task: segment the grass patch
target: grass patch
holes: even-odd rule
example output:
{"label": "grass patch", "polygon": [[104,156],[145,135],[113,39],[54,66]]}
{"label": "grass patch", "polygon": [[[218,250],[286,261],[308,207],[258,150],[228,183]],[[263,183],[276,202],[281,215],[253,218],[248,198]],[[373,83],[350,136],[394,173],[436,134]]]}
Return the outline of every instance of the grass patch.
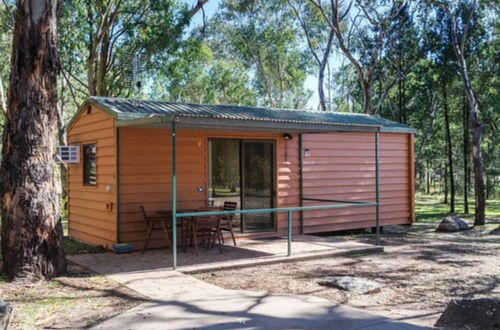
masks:
{"label": "grass patch", "polygon": [[[439,221],[443,217],[450,214],[449,204],[443,204],[443,196],[417,195],[416,204],[416,221],[429,223]],[[469,214],[464,214],[464,204],[462,198],[458,198],[455,203],[455,215],[465,218],[473,218],[474,212],[475,210],[473,198],[470,199],[469,206]],[[486,218],[500,218],[500,200],[487,200],[486,205]]]}
{"label": "grass patch", "polygon": [[69,255],[77,254],[92,253],[103,252],[105,251],[102,247],[98,246],[89,245],[85,243],[75,240],[71,237],[65,236],[64,239],[64,249],[66,254]]}

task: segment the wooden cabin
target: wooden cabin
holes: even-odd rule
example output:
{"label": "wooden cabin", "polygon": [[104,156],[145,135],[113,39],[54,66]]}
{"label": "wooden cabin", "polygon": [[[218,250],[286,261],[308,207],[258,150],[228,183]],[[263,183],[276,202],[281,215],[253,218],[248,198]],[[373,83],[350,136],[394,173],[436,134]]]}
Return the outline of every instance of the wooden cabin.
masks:
{"label": "wooden cabin", "polygon": [[[69,164],[68,187],[69,235],[81,241],[110,248],[113,243],[131,243],[135,249],[142,249],[147,231],[140,210],[141,205],[150,211],[171,209],[172,187],[172,160],[176,165],[176,205],[179,210],[221,205],[224,201],[236,201],[241,209],[250,209],[316,205],[329,201],[375,201],[377,196],[376,180],[378,158],[380,226],[410,224],[414,221],[414,193],[413,128],[377,117],[361,114],[283,110],[225,105],[206,105],[96,97],[88,98],[68,126],[68,145],[79,146],[80,158],[78,163]],[[376,207],[371,207],[293,212],[293,233],[314,233],[375,227]],[[283,235],[286,231],[287,213],[263,213],[237,216],[237,237]],[[156,232],[150,247],[159,247],[167,245],[162,232]],[[176,153],[172,153],[172,126],[175,130]]]}

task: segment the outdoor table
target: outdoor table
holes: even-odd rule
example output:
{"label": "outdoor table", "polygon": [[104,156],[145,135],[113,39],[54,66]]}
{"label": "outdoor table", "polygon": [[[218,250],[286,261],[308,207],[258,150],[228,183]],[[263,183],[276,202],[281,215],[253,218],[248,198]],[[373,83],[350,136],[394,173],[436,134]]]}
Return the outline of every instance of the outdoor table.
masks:
{"label": "outdoor table", "polygon": [[[186,252],[188,241],[188,233],[192,234],[191,238],[197,255],[199,254],[198,249],[197,238],[196,234],[200,223],[204,221],[212,221],[207,219],[207,217],[198,217],[194,216],[192,217],[183,217],[181,220],[181,242],[184,252]],[[219,211],[222,209],[219,207],[203,207],[205,208],[193,209],[178,210],[177,213],[191,213],[203,211]],[[171,219],[172,214],[171,210],[163,210],[156,213],[161,214],[167,216]]]}
{"label": "outdoor table", "polygon": [[[189,223],[190,218],[181,218],[180,224],[181,234],[181,244],[184,252],[186,252],[187,240],[187,234]],[[172,211],[170,210],[159,210],[161,211],[157,211],[157,213],[165,216],[166,218],[171,219],[172,215]],[[191,209],[188,209],[184,210],[178,210],[177,214],[178,213],[186,213],[197,212],[197,210]],[[178,224],[178,219],[176,219],[176,224]],[[170,220],[166,220],[170,222],[172,221]]]}

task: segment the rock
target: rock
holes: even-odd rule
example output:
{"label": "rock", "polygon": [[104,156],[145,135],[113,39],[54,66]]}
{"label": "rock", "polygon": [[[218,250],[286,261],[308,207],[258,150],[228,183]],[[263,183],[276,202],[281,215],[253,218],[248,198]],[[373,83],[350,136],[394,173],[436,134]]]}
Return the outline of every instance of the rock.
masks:
{"label": "rock", "polygon": [[439,231],[454,232],[462,230],[467,230],[469,229],[469,225],[463,220],[453,215],[451,215],[442,219],[437,229]]}
{"label": "rock", "polygon": [[0,330],[6,330],[8,327],[12,311],[12,307],[7,303],[0,301]]}
{"label": "rock", "polygon": [[367,294],[380,292],[381,288],[380,284],[374,281],[363,278],[347,276],[331,276],[329,277],[325,277],[319,284],[326,286],[334,287],[357,294]]}
{"label": "rock", "polygon": [[438,320],[435,325],[436,327],[455,328],[478,329],[500,329],[500,298],[483,298],[481,299],[452,299]]}
{"label": "rock", "polygon": [[489,234],[492,235],[500,235],[500,226],[492,230]]}

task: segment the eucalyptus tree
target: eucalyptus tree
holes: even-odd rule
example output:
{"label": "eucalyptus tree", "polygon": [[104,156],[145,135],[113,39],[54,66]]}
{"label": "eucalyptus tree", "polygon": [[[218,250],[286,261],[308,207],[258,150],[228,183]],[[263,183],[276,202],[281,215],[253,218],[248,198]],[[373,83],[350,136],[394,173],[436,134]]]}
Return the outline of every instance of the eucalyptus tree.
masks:
{"label": "eucalyptus tree", "polygon": [[318,89],[319,103],[321,111],[331,110],[331,104],[327,104],[326,98],[324,90],[325,84],[325,74],[331,53],[335,35],[333,29],[329,29],[327,24],[321,18],[321,12],[314,6],[311,3],[299,0],[287,0],[288,5],[292,8],[302,30],[309,50],[317,67],[318,81]]}
{"label": "eucalyptus tree", "polygon": [[449,201],[451,213],[455,213],[455,170],[453,160],[453,140],[452,142],[450,114],[454,109],[450,109],[454,97],[452,88],[453,82],[457,72],[457,67],[453,52],[451,45],[450,34],[446,19],[446,15],[440,10],[436,11],[431,25],[428,31],[428,51],[431,55],[439,72],[439,82],[436,87],[440,92],[440,99],[443,111],[443,135],[446,142],[446,150],[445,154],[447,159],[445,184],[446,192],[444,202],[448,204],[448,190],[450,198]]}
{"label": "eucalyptus tree", "polygon": [[54,159],[57,128],[56,93],[56,81],[58,69],[57,52],[57,12],[60,3],[56,0],[17,0],[13,37],[6,119],[3,132],[2,157],[0,168],[0,184],[1,218],[2,269],[8,279],[33,280],[52,277],[60,274],[67,268],[63,247],[63,233],[59,213],[59,203],[54,174],[56,165]]}
{"label": "eucalyptus tree", "polygon": [[448,25],[451,38],[450,39],[458,65],[460,75],[462,79],[464,90],[467,96],[469,108],[469,116],[473,132],[473,157],[475,188],[475,218],[474,225],[485,225],[485,206],[486,198],[485,194],[484,173],[483,154],[481,145],[483,137],[483,125],[481,121],[477,97],[472,84],[469,68],[465,54],[466,47],[469,40],[468,36],[478,19],[479,9],[477,1],[462,0],[457,3],[445,2],[440,2],[436,4],[446,13],[446,21]]}
{"label": "eucalyptus tree", "polygon": [[168,55],[179,47],[184,30],[188,26],[191,17],[200,11],[208,0],[198,0],[191,8],[184,2],[177,0],[158,1],[154,0],[137,1],[133,0],[75,0],[67,3],[62,7],[61,28],[61,59],[63,74],[75,98],[75,102],[79,103],[78,95],[128,96],[135,89],[132,79],[135,63],[154,70],[156,65],[161,65]]}
{"label": "eucalyptus tree", "polygon": [[253,84],[258,96],[258,103],[272,107],[281,107],[303,108],[310,94],[303,88],[309,64],[308,58],[299,38],[300,33],[293,21],[293,13],[291,8],[281,1],[270,1],[258,0],[254,1],[242,0],[226,0],[221,3],[220,11],[216,18],[208,24],[218,27],[209,36],[214,47],[214,51],[217,55],[229,61],[242,63],[253,79]]}
{"label": "eucalyptus tree", "polygon": [[[421,23],[414,17],[419,15],[416,5],[411,6],[409,2],[402,2],[401,7],[394,18],[387,26],[385,41],[382,45],[380,57],[380,65],[374,86],[373,91],[378,98],[379,105],[376,106],[380,115],[385,116],[389,116],[395,121],[403,123],[407,123],[409,118],[416,109],[411,109],[413,98],[417,95],[414,93],[408,93],[415,85],[420,83],[418,77],[410,77],[415,71],[415,65],[424,57],[422,56],[425,37],[420,34]],[[387,88],[387,83],[394,77],[401,77],[395,81],[394,88]],[[382,96],[386,93],[386,97]]]}
{"label": "eucalyptus tree", "polygon": [[330,1],[314,0],[308,1],[321,12],[321,18],[329,27],[336,37],[337,45],[340,50],[356,70],[363,98],[363,112],[373,114],[378,112],[389,91],[405,76],[410,72],[413,63],[409,63],[406,68],[393,77],[388,77],[384,86],[380,86],[381,92],[378,97],[373,94],[374,84],[381,71],[381,53],[387,44],[387,36],[390,25],[398,16],[405,5],[406,1],[394,0],[389,2],[382,0],[378,1],[358,0],[350,1],[334,0]]}
{"label": "eucalyptus tree", "polygon": [[255,93],[252,88],[249,73],[241,63],[220,58],[214,54],[210,44],[203,40],[199,31],[195,31],[191,37],[183,43],[183,46],[174,53],[169,61],[158,72],[158,79],[152,79],[154,82],[150,92],[154,94],[155,98],[164,99],[172,101],[211,104],[221,104],[252,105],[256,103]]}

